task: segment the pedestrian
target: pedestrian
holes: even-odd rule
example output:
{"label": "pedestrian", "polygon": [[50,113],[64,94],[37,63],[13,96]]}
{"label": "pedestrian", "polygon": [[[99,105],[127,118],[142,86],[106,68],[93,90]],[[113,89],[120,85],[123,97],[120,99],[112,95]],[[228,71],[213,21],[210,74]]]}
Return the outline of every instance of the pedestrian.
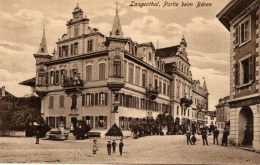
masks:
{"label": "pedestrian", "polygon": [[111,150],[112,144],[111,146],[111,141],[108,141],[107,147],[108,155],[111,155]]}
{"label": "pedestrian", "polygon": [[218,146],[218,141],[219,131],[216,126],[213,131],[213,143],[214,145],[216,141],[217,144]]}
{"label": "pedestrian", "polygon": [[225,128],[224,128],[222,140],[222,145],[221,146],[225,145],[226,147],[227,145],[227,140],[229,135],[229,131]]}
{"label": "pedestrian", "polygon": [[189,143],[192,145],[191,139],[190,138],[191,134],[189,130],[188,129],[186,133],[187,141],[187,145],[189,145]]}
{"label": "pedestrian", "polygon": [[97,144],[97,140],[95,138],[93,141],[94,145],[93,143],[93,154],[97,154],[96,153],[98,150]]}
{"label": "pedestrian", "polygon": [[207,132],[206,128],[202,128],[201,132],[203,141],[203,145],[205,145],[205,142],[207,146],[208,145],[207,136]]}
{"label": "pedestrian", "polygon": [[116,149],[117,142],[116,144],[115,140],[114,139],[112,143],[113,153],[115,153]]}
{"label": "pedestrian", "polygon": [[193,145],[195,145],[196,139],[195,135],[196,134],[192,133],[191,141]]}
{"label": "pedestrian", "polygon": [[119,148],[120,156],[122,155],[124,143],[123,144],[123,139],[121,139],[119,144]]}
{"label": "pedestrian", "polygon": [[36,134],[35,132],[36,138],[36,143],[34,144],[39,144],[39,139],[40,135],[39,130],[40,129],[36,128]]}

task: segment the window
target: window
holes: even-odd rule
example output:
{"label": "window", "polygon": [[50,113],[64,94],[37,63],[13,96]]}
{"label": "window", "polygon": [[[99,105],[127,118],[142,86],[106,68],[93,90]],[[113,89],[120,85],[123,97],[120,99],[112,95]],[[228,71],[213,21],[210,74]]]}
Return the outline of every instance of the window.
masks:
{"label": "window", "polygon": [[54,97],[53,96],[49,96],[49,109],[53,109],[54,107]]}
{"label": "window", "polygon": [[140,67],[137,66],[135,72],[136,70],[135,79],[135,83],[136,85],[140,85]]}
{"label": "window", "polygon": [[78,36],[79,34],[79,25],[75,25],[74,28],[74,36]]}
{"label": "window", "polygon": [[164,83],[163,86],[163,94],[166,95],[166,83]]}
{"label": "window", "polygon": [[121,63],[120,59],[114,59],[113,64],[113,76],[116,77],[121,77]]}
{"label": "window", "polygon": [[159,84],[159,93],[162,93],[162,81],[160,79]]}
{"label": "window", "polygon": [[99,80],[104,80],[105,78],[105,63],[100,63],[99,66]]}
{"label": "window", "polygon": [[71,44],[71,55],[75,54],[74,53],[74,46],[75,45]]}
{"label": "window", "polygon": [[39,70],[38,75],[38,84],[39,86],[44,85],[45,85],[45,72],[43,70]]}
{"label": "window", "polygon": [[129,78],[128,76],[129,80],[128,78],[130,84],[131,82],[133,84],[134,70],[134,65],[133,64],[129,64],[129,76],[128,74]]}
{"label": "window", "polygon": [[67,74],[67,70],[62,70],[60,71],[61,83],[64,83],[64,81],[66,78]]}
{"label": "window", "polygon": [[91,81],[92,79],[92,65],[87,65],[86,68],[86,81]]}
{"label": "window", "polygon": [[78,53],[78,43],[74,43],[74,54],[77,55]]}
{"label": "window", "polygon": [[92,128],[93,128],[93,116],[85,116],[85,118],[86,124]]}
{"label": "window", "polygon": [[87,48],[87,52],[92,52],[93,50],[93,40],[88,40],[87,45],[88,43]]}
{"label": "window", "polygon": [[106,129],[107,127],[107,116],[96,116],[95,119],[95,127],[96,129],[101,128]]}
{"label": "window", "polygon": [[76,95],[72,95],[72,102],[71,109],[76,109],[77,107],[77,96]]}
{"label": "window", "polygon": [[50,84],[49,83],[49,75],[47,71],[45,74],[46,79],[45,80],[46,85]]}
{"label": "window", "polygon": [[50,82],[51,80],[50,84],[53,85],[55,84],[55,72],[53,71],[50,72],[51,78],[51,79]]}
{"label": "window", "polygon": [[176,93],[177,98],[180,98],[180,83],[177,79],[177,85],[176,83],[177,88]]}
{"label": "window", "polygon": [[99,104],[99,105],[104,106],[102,105],[107,105],[107,93],[103,92],[102,92],[100,93],[99,94],[99,102],[98,100]]}
{"label": "window", "polygon": [[86,95],[86,106],[94,106],[94,94],[90,93],[92,94],[88,93]]}
{"label": "window", "polygon": [[59,71],[56,71],[55,77],[56,75],[55,80],[55,84],[59,84]]}
{"label": "window", "polygon": [[249,39],[250,41],[251,35],[251,24],[250,26],[251,22],[250,17],[248,17],[243,21],[236,27],[235,26],[234,36],[235,40],[234,41],[234,45],[236,46],[240,44],[240,45],[248,41]]}
{"label": "window", "polygon": [[148,60],[151,61],[152,59],[152,55],[150,51],[149,53]]}
{"label": "window", "polygon": [[66,56],[67,58],[68,54],[68,46],[62,46],[62,53],[61,57],[65,57]]}
{"label": "window", "polygon": [[242,24],[241,22],[240,27],[241,35],[240,34],[241,37],[241,44],[249,40],[250,36],[250,19],[245,20]]}
{"label": "window", "polygon": [[142,87],[144,87],[145,89],[146,85],[146,71],[144,69],[142,72]]}
{"label": "window", "polygon": [[239,86],[240,85],[247,84],[253,81],[255,77],[255,56],[253,55],[247,55],[242,58],[239,63],[235,64],[235,85]]}
{"label": "window", "polygon": [[59,99],[59,106],[60,108],[64,108],[64,95],[61,95]]}

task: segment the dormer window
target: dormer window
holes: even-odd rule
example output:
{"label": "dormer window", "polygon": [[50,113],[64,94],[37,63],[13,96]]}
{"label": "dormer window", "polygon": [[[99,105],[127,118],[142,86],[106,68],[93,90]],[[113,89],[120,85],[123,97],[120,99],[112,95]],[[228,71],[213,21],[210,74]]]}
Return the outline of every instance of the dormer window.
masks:
{"label": "dormer window", "polygon": [[41,48],[41,52],[44,52],[44,48]]}

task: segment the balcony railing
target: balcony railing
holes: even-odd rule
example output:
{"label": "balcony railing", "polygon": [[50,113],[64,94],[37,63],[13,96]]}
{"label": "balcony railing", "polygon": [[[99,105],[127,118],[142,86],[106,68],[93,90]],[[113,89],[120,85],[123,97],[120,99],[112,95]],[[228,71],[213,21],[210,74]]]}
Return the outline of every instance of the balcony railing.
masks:
{"label": "balcony railing", "polygon": [[159,93],[158,87],[152,87],[151,83],[147,89],[146,87],[146,94],[151,100],[155,100],[157,97]]}
{"label": "balcony railing", "polygon": [[71,93],[75,93],[80,91],[84,84],[80,77],[81,76],[77,76],[73,77],[68,77],[64,79],[62,84],[61,85],[64,89],[65,92],[69,95]]}

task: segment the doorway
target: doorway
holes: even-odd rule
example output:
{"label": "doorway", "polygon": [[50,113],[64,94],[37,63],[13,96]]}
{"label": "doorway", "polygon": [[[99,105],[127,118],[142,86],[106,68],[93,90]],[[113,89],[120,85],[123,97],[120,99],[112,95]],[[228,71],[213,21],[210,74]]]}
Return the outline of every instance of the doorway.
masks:
{"label": "doorway", "polygon": [[253,120],[253,113],[250,107],[243,107],[240,112],[239,115],[239,136],[238,134],[239,140],[239,145],[242,146],[252,146],[254,134],[253,127],[254,129]]}

